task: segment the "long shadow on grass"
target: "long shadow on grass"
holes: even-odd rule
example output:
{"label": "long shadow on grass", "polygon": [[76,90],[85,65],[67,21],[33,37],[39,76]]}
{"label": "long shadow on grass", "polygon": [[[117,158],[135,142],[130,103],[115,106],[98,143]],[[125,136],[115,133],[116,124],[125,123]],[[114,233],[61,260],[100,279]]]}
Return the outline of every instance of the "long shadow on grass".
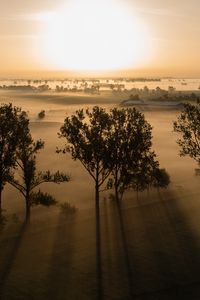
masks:
{"label": "long shadow on grass", "polygon": [[114,196],[110,195],[109,199],[105,199],[102,208],[102,244],[103,252],[102,259],[105,266],[103,282],[104,283],[105,295],[110,299],[134,299],[134,295],[133,291],[135,270],[133,270],[130,264],[129,251],[126,229],[126,226],[123,214],[123,208],[121,207],[121,203],[117,202]]}
{"label": "long shadow on grass", "polygon": [[5,285],[13,266],[15,261],[21,244],[25,233],[30,222],[24,221],[21,226],[18,233],[17,234],[13,241],[13,245],[10,247],[9,251],[4,260],[4,262],[1,262],[0,277],[0,299],[2,299],[4,291]]}
{"label": "long shadow on grass", "polygon": [[101,225],[100,210],[99,201],[96,205],[95,210],[96,208],[96,269],[97,287],[97,300],[102,300],[104,296],[103,295],[103,284],[102,265],[102,249],[101,232]]}
{"label": "long shadow on grass", "polygon": [[120,200],[119,199],[115,199],[115,203],[112,203],[116,205],[116,213],[118,218],[120,231],[121,236],[122,244],[124,255],[124,260],[126,268],[127,274],[128,283],[129,285],[130,299],[133,299],[134,297],[133,284],[133,275],[132,266],[131,268],[129,253],[127,236],[125,226],[124,218],[122,210],[122,204]]}
{"label": "long shadow on grass", "polygon": [[70,299],[70,288],[73,288],[73,286],[70,287],[70,282],[71,278],[70,278],[72,270],[72,262],[74,247],[74,228],[75,216],[70,216],[66,217],[60,214],[58,221],[55,233],[55,239],[52,251],[52,254],[49,268],[49,272],[47,280],[46,295],[45,299],[54,299],[54,300],[58,299],[62,300],[66,299]]}
{"label": "long shadow on grass", "polygon": [[[200,282],[199,278],[200,270],[200,247],[198,239],[195,235],[190,225],[186,216],[180,208],[182,199],[178,200],[172,192],[169,190],[155,196],[155,202],[147,202],[143,203],[144,198],[140,199],[138,207],[132,210],[140,219],[140,223],[138,228],[143,237],[137,237],[140,241],[140,245],[137,245],[138,251],[133,251],[132,255],[137,255],[140,262],[141,274],[136,293],[139,299],[168,299],[173,300],[182,299],[200,299]],[[129,219],[133,225],[134,219]],[[165,195],[164,200],[162,195]]]}
{"label": "long shadow on grass", "polygon": [[195,300],[200,299],[200,242],[197,236],[191,227],[187,217],[187,211],[182,210],[182,199],[175,194],[170,190],[164,190],[160,194],[155,192],[145,193],[139,194],[139,199],[137,204],[136,196],[133,196],[133,206],[129,201],[129,207],[126,207],[126,200],[124,200],[123,207],[119,207],[115,201],[110,201],[108,216],[108,206],[104,208],[104,212],[102,217],[103,233],[103,249],[107,248],[103,254],[103,261],[107,263],[107,270],[106,279],[109,283],[105,288],[105,294],[110,299],[126,299],[149,300],[153,299],[166,300],[186,300],[190,299]]}
{"label": "long shadow on grass", "polygon": [[60,300],[71,300],[82,299],[80,300],[96,299],[97,288],[96,285],[96,268],[95,245],[95,220],[92,214],[91,218],[91,211],[78,211],[75,215],[65,218],[61,215],[59,216],[57,226],[55,232],[55,237],[52,252],[49,270],[49,273],[46,284],[46,292],[45,299]]}

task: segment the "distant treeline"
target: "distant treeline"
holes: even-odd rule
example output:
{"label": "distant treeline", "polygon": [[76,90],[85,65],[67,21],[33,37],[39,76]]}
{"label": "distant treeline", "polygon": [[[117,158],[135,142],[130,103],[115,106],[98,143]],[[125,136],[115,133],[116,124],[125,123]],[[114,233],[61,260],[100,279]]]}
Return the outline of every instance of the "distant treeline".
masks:
{"label": "distant treeline", "polygon": [[[0,86],[0,89],[4,90],[32,92],[46,92],[50,91],[58,93],[65,93],[69,92],[74,93],[80,92],[88,94],[100,94],[101,90],[105,89],[111,91],[115,95],[123,97],[128,97],[124,100],[131,100],[131,96],[135,98],[133,100],[146,100],[156,101],[154,100],[163,101],[173,100],[180,101],[185,101],[200,100],[200,90],[194,92],[188,91],[177,91],[175,87],[169,85],[167,89],[163,89],[158,86],[154,89],[150,89],[147,85],[142,88],[133,88],[127,89],[125,84],[119,83],[110,83],[108,79],[106,82],[101,82],[96,80],[91,83],[85,80],[79,81],[75,80],[66,85],[66,82],[63,82],[63,84],[52,87],[48,84],[47,85],[48,81],[45,82],[45,84],[37,85],[33,85],[29,84],[25,85],[21,85],[17,82],[13,85],[4,85]],[[40,83],[40,81],[35,81],[32,83],[36,84]]]}

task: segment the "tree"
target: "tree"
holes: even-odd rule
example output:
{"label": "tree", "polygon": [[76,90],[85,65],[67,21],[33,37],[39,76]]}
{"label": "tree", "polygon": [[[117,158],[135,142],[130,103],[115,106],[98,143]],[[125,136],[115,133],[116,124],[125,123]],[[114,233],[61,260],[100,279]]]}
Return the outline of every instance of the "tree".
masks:
{"label": "tree", "polygon": [[132,95],[132,93],[129,97],[129,100],[137,101],[141,99],[140,98],[138,94]]}
{"label": "tree", "polygon": [[166,188],[170,183],[170,177],[168,173],[167,173],[165,169],[155,168],[152,173],[152,185],[155,187],[159,189],[160,188]]}
{"label": "tree", "polygon": [[45,117],[45,110],[41,110],[38,114],[38,119],[44,119]]}
{"label": "tree", "polygon": [[176,121],[173,123],[174,127],[174,131],[180,134],[181,136],[182,137],[177,140],[177,142],[180,147],[180,156],[189,156],[192,158],[200,165],[200,103],[198,100],[195,105],[193,104],[188,103],[184,104],[184,106],[183,110]]}
{"label": "tree", "polygon": [[15,153],[18,141],[18,119],[21,114],[22,113],[20,108],[14,107],[10,104],[2,104],[0,107],[0,211],[1,213],[2,192],[5,185],[8,181],[9,176],[12,168],[14,168],[16,164],[15,159]]}
{"label": "tree", "polygon": [[[96,217],[97,262],[98,278],[101,283],[101,251],[99,201],[99,188],[111,174],[108,185],[115,187],[115,191],[116,199],[119,200],[119,195],[122,196],[126,188],[143,189],[147,187],[151,184],[155,169],[159,167],[155,153],[151,150],[152,142],[151,127],[142,114],[134,108],[126,109],[112,109],[109,114],[102,108],[96,106],[91,110],[78,110],[74,115],[66,118],[63,125],[60,129],[59,137],[67,139],[67,143],[62,150],[56,150],[63,153],[69,152],[74,160],[79,160],[84,167],[93,179],[95,184]],[[101,289],[101,284],[99,284],[99,292]]]}
{"label": "tree", "polygon": [[68,143],[62,150],[57,150],[57,152],[62,152],[64,153],[69,152],[74,160],[79,160],[83,166],[87,171],[93,179],[95,183],[95,195],[96,203],[100,202],[99,201],[99,189],[111,172],[110,167],[108,160],[109,156],[108,141],[108,134],[111,127],[111,121],[108,113],[102,108],[96,106],[90,111],[89,109],[83,110],[84,109],[78,110],[73,116],[65,118],[64,125],[60,129],[59,137],[65,137]]}
{"label": "tree", "polygon": [[41,140],[34,141],[32,138],[29,127],[29,120],[24,112],[19,119],[19,125],[18,144],[16,152],[16,161],[22,180],[20,181],[15,178],[15,173],[11,174],[9,179],[9,183],[21,192],[25,199],[26,205],[26,220],[29,220],[30,214],[31,206],[41,204],[46,206],[55,203],[55,199],[51,196],[47,194],[40,192],[34,192],[35,188],[41,184],[47,182],[52,182],[56,183],[67,182],[70,180],[69,176],[65,174],[58,171],[53,174],[49,171],[43,172],[37,172],[36,163],[36,156],[39,151],[44,148],[44,142]]}
{"label": "tree", "polygon": [[128,176],[129,180],[128,184],[125,188],[131,188],[137,191],[144,191],[145,189],[149,189],[150,187],[154,185],[155,179],[155,175],[154,175],[159,168],[159,163],[156,158],[156,154],[149,148],[143,153],[140,158],[137,165],[136,165],[135,169],[131,170],[131,169],[132,168],[128,169]]}
{"label": "tree", "polygon": [[102,108],[96,106],[89,110],[90,109],[82,110],[84,109],[78,110],[73,116],[65,118],[64,124],[60,129],[59,137],[66,138],[67,142],[63,150],[59,150],[64,153],[69,152],[74,160],[79,160],[83,166],[94,180],[95,186],[96,230],[96,248],[97,270],[98,294],[98,299],[102,299],[102,282],[101,249],[100,211],[99,204],[99,189],[108,177],[111,171],[110,166],[110,158],[108,138],[108,134],[111,127],[111,122],[109,114]]}
{"label": "tree", "polygon": [[122,109],[115,109],[117,108],[111,110],[112,128],[111,126],[109,141],[110,154],[111,154],[110,160],[112,163],[112,176],[109,180],[108,186],[114,186],[116,199],[122,198],[123,193],[127,188],[131,187],[138,190],[146,187],[149,183],[149,176],[150,170],[157,164],[155,160],[155,154],[151,149],[152,144],[151,141],[151,125],[145,120],[144,115],[134,108]]}

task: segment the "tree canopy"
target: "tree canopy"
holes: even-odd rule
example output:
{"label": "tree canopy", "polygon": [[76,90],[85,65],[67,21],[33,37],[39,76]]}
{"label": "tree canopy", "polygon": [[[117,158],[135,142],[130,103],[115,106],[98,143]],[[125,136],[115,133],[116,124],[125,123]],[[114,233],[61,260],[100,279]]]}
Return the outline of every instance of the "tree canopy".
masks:
{"label": "tree canopy", "polygon": [[198,100],[196,104],[186,103],[184,106],[183,110],[176,121],[174,123],[174,131],[180,134],[181,136],[182,137],[177,140],[177,142],[180,147],[180,155],[183,156],[189,156],[192,158],[200,165],[200,103]]}
{"label": "tree canopy", "polygon": [[134,108],[122,109],[117,109],[115,108],[111,110],[111,115],[112,125],[109,138],[111,153],[110,159],[112,162],[112,171],[108,183],[108,189],[114,186],[116,199],[122,198],[124,191],[129,188],[139,191],[141,191],[151,186],[157,185],[161,186],[161,176],[157,175],[163,172],[159,168],[159,164],[155,153],[152,149],[152,127],[145,119],[144,115]]}
{"label": "tree canopy", "polygon": [[39,191],[38,193],[34,192],[34,189],[44,182],[52,182],[57,183],[66,182],[70,180],[69,176],[65,174],[58,171],[55,173],[51,173],[49,170],[44,172],[38,172],[36,164],[36,156],[39,151],[44,148],[44,142],[41,140],[34,141],[31,135],[29,124],[29,120],[25,112],[20,115],[18,127],[19,128],[17,149],[16,150],[16,159],[17,169],[21,176],[22,180],[16,179],[15,172],[12,173],[9,178],[9,183],[19,190],[24,197],[26,202],[26,214],[28,219],[30,215],[30,206],[38,204],[48,205],[55,203],[54,199],[49,195],[43,193]]}
{"label": "tree canopy", "polygon": [[111,127],[111,121],[108,113],[102,108],[95,106],[91,110],[87,109],[85,110],[83,109],[76,111],[76,113],[70,117],[66,118],[63,125],[60,129],[59,137],[63,137],[67,139],[67,143],[63,149],[57,152],[70,152],[74,160],[79,160],[84,167],[90,175],[95,181],[96,192],[96,196],[97,202],[99,197],[99,188],[104,182],[109,175],[111,171],[110,169],[109,156],[108,134]]}
{"label": "tree canopy", "polygon": [[134,108],[122,109],[113,108],[108,112],[104,109],[96,106],[89,110],[80,110],[70,117],[66,118],[63,125],[60,130],[59,136],[66,138],[67,143],[63,149],[57,152],[70,152],[74,160],[79,160],[94,180],[96,188],[96,199],[99,200],[99,188],[105,181],[109,177],[107,188],[112,188],[114,185],[116,199],[123,195],[124,191],[128,188],[132,188],[138,190],[142,190],[148,187],[158,184],[158,179],[154,176],[161,178],[161,171],[155,154],[152,149],[152,127],[145,119],[144,115]]}
{"label": "tree canopy", "polygon": [[18,124],[19,119],[23,113],[20,108],[16,107],[11,104],[2,104],[0,107],[0,211],[1,209],[1,197],[3,189],[10,175],[11,170],[16,166],[16,149],[18,142],[19,133],[19,129]]}

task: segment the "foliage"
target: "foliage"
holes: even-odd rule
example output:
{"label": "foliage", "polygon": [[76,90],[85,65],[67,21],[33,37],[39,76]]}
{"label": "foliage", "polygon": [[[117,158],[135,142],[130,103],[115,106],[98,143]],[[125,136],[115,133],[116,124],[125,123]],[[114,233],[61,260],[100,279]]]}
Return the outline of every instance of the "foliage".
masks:
{"label": "foliage", "polygon": [[134,95],[131,94],[129,97],[129,100],[137,101],[141,99],[140,98],[138,94]]}
{"label": "foliage", "polygon": [[128,173],[129,183],[126,187],[127,188],[132,188],[137,191],[142,191],[148,188],[153,185],[155,180],[154,175],[155,171],[159,169],[159,163],[156,159],[156,155],[150,148],[145,152],[143,154],[140,158],[137,165],[136,165],[135,169],[128,169]]}
{"label": "foliage", "polygon": [[71,203],[65,202],[60,204],[59,203],[59,207],[62,214],[66,216],[75,214],[77,212],[77,208],[73,205],[69,204]]}
{"label": "foliage", "polygon": [[[38,186],[43,183],[48,182],[52,182],[57,183],[66,182],[70,180],[69,176],[65,174],[58,171],[53,174],[49,171],[43,172],[37,172],[36,163],[36,156],[39,151],[44,148],[44,142],[41,140],[34,141],[32,138],[29,127],[29,120],[26,115],[21,115],[19,122],[19,134],[18,145],[16,153],[16,162],[18,167],[18,171],[22,181],[17,180],[14,173],[10,175],[9,182],[12,185],[21,192],[24,197],[26,201],[26,205],[28,214],[30,213],[30,208],[33,203],[31,199],[36,199],[36,194],[33,194],[33,190]],[[47,205],[44,199],[49,199],[50,204],[52,199],[48,198],[47,194],[41,194],[41,192],[38,192],[38,199]]]}
{"label": "foliage", "polygon": [[[8,180],[10,175],[11,169],[15,167],[16,163],[15,158],[16,160],[16,146],[17,148],[19,130],[18,125],[18,118],[20,118],[20,116],[24,114],[21,110],[21,109],[17,107],[13,107],[12,104],[2,104],[0,107],[0,206],[1,204],[1,194],[4,187],[4,186]],[[1,206],[0,209],[1,211]]]}
{"label": "foliage", "polygon": [[170,183],[170,177],[168,173],[167,173],[165,169],[155,168],[155,170],[153,170],[153,178],[152,182],[154,187],[161,188],[159,187],[163,188],[166,188]]}
{"label": "foliage", "polygon": [[45,116],[45,110],[41,110],[38,114],[38,119],[43,119]]}
{"label": "foliage", "polygon": [[31,203],[32,207],[34,205],[38,205],[49,206],[56,205],[57,203],[56,199],[51,195],[47,193],[44,193],[39,190],[38,192],[32,192],[31,195],[30,200],[31,198]]}
{"label": "foliage", "polygon": [[151,132],[152,128],[148,122],[145,119],[143,114],[134,108],[122,109],[119,110],[115,108],[111,112],[112,125],[109,140],[112,165],[112,177],[109,179],[107,187],[110,188],[115,187],[115,195],[117,199],[121,196],[127,188],[132,188],[136,190],[143,190],[153,183],[153,172],[158,169],[159,164],[154,153],[151,149],[152,143],[151,141],[152,137]]}
{"label": "foliage", "polygon": [[[121,196],[127,188],[132,188],[136,190],[142,190],[150,186],[155,185],[164,185],[164,177],[161,184],[161,177],[165,175],[159,168],[159,164],[154,153],[151,149],[152,145],[152,136],[151,132],[152,128],[145,118],[143,114],[134,108],[122,109],[113,108],[108,114],[103,108],[95,106],[91,111],[82,109],[76,112],[76,114],[66,118],[63,126],[61,127],[59,136],[67,139],[68,144],[66,144],[63,150],[58,150],[58,152],[70,152],[74,160],[79,160],[94,180],[96,185],[97,197],[98,199],[99,188],[109,176],[107,184],[107,189],[115,187],[115,194],[117,199]],[[167,186],[167,177],[165,183]]]}
{"label": "foliage", "polygon": [[64,153],[69,152],[74,160],[79,160],[90,175],[94,179],[96,188],[96,199],[98,198],[99,188],[104,182],[110,173],[109,158],[108,139],[107,139],[111,124],[110,118],[108,113],[102,108],[96,106],[90,111],[89,109],[83,110],[84,109],[78,110],[73,116],[65,118],[64,125],[60,129],[59,137],[65,137],[68,143],[63,150],[57,150],[57,152],[62,152]]}
{"label": "foliage", "polygon": [[196,105],[189,103],[184,104],[184,108],[180,115],[178,117],[177,121],[174,122],[174,131],[180,134],[182,137],[177,140],[177,142],[180,147],[180,154],[181,156],[185,156],[187,155],[194,159],[199,165],[200,163],[200,103],[198,100],[196,104]]}

